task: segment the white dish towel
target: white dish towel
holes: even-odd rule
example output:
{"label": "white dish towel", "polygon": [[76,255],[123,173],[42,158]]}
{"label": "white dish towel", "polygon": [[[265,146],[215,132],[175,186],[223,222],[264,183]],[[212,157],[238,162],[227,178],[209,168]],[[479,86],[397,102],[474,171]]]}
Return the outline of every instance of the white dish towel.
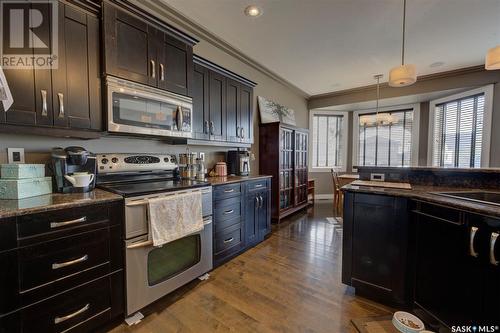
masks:
{"label": "white dish towel", "polygon": [[202,196],[199,190],[194,192],[186,193],[157,198],[148,199],[149,234],[149,239],[153,241],[153,246],[159,246],[184,237],[190,234],[203,230],[204,226],[202,214]]}

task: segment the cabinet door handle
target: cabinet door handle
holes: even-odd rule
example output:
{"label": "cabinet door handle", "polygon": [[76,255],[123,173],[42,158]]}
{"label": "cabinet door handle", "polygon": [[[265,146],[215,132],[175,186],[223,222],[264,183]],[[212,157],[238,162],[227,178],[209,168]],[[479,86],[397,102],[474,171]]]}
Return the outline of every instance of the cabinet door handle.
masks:
{"label": "cabinet door handle", "polygon": [[59,107],[59,116],[60,118],[64,118],[65,114],[64,103],[64,95],[62,93],[58,93]]}
{"label": "cabinet door handle", "polygon": [[234,192],[234,189],[226,189],[225,188],[224,193],[230,193]]}
{"label": "cabinet door handle", "polygon": [[240,138],[240,129],[239,125],[236,129],[236,137],[239,138]]}
{"label": "cabinet door handle", "polygon": [[88,302],[85,306],[78,310],[68,315],[61,317],[55,317],[54,319],[54,323],[57,324],[61,323],[65,321],[75,317],[85,312],[90,309],[90,305]]}
{"label": "cabinet door handle", "polygon": [[479,255],[475,250],[474,246],[474,242],[476,234],[478,230],[478,228],[476,227],[471,227],[470,233],[469,244],[469,253],[472,257],[476,257],[476,259]]}
{"label": "cabinet door handle", "polygon": [[223,211],[225,212],[222,214],[227,215],[234,213],[234,210],[232,209],[231,210]]}
{"label": "cabinet door handle", "polygon": [[257,208],[260,208],[260,204],[259,197],[257,196],[255,196],[255,199]]}
{"label": "cabinet door handle", "polygon": [[210,124],[210,135],[214,135],[215,130],[215,126],[213,121],[211,121]]}
{"label": "cabinet door handle", "polygon": [[150,61],[151,67],[151,77],[154,78],[156,77],[156,70],[155,61],[151,59]]}
{"label": "cabinet door handle", "polygon": [[263,198],[260,194],[259,196],[260,200],[260,204],[259,208],[262,208],[263,206]]}
{"label": "cabinet door handle", "polygon": [[47,96],[47,91],[45,90],[41,90],[42,104],[42,109],[41,114],[42,116],[47,117],[48,115]]}
{"label": "cabinet door handle", "polygon": [[86,217],[82,217],[77,219],[61,222],[51,222],[50,225],[51,228],[56,228],[73,224],[81,223],[86,221],[87,219]]}
{"label": "cabinet door handle", "polygon": [[164,65],[160,63],[159,65],[160,71],[160,80],[163,81],[164,81],[165,77],[164,69]]}
{"label": "cabinet door handle", "polygon": [[494,232],[491,234],[490,241],[490,247],[489,251],[490,257],[490,263],[495,266],[499,266],[499,262],[496,258],[495,253],[495,248],[496,242],[499,236],[499,233]]}
{"label": "cabinet door handle", "polygon": [[263,187],[263,184],[257,184],[253,187],[255,188],[259,188]]}
{"label": "cabinet door handle", "polygon": [[206,121],[204,121],[204,124],[203,133],[208,134],[209,134],[209,123],[206,119]]}
{"label": "cabinet door handle", "polygon": [[234,239],[232,236],[231,238],[224,240],[225,245],[227,243],[231,243]]}
{"label": "cabinet door handle", "polygon": [[240,129],[240,138],[243,139],[245,138],[244,132],[244,128],[242,126]]}
{"label": "cabinet door handle", "polygon": [[87,259],[88,261],[88,255],[85,255],[77,259],[65,262],[59,263],[53,263],[52,265],[52,269],[54,270],[65,267],[69,266],[86,261]]}

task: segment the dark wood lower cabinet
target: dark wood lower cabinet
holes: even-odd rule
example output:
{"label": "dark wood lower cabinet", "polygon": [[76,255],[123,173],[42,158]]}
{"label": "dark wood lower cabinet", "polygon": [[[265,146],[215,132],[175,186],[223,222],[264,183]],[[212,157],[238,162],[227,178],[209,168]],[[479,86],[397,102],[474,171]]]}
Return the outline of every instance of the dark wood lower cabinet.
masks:
{"label": "dark wood lower cabinet", "polygon": [[343,282],[356,288],[358,293],[399,306],[408,306],[410,298],[409,278],[410,274],[410,261],[408,247],[410,242],[409,223],[406,199],[387,196],[357,193],[349,193],[345,196],[344,209],[344,244],[343,271]]}
{"label": "dark wood lower cabinet", "polygon": [[452,326],[471,325],[497,325],[500,317],[500,266],[497,262],[500,257],[500,245],[494,243],[500,233],[500,218],[489,217],[435,204],[397,197],[346,191],[344,202],[342,282],[355,287],[357,293],[399,308],[409,308],[427,322],[429,329],[436,331],[448,331]]}
{"label": "dark wood lower cabinet", "polygon": [[213,196],[214,204],[214,268],[253,246],[263,241],[265,237],[270,233],[270,199],[269,192],[271,188],[271,181],[269,177],[266,179],[244,181],[240,183],[214,186]]}
{"label": "dark wood lower cabinet", "polygon": [[[0,230],[2,243],[10,245],[0,247],[0,265],[5,268],[0,271],[0,332],[89,332],[123,315],[124,307],[123,254],[123,214],[122,201],[112,203],[86,206],[77,208],[24,216],[0,221]],[[80,216],[82,222],[58,226],[57,222],[76,221],[74,216]]]}

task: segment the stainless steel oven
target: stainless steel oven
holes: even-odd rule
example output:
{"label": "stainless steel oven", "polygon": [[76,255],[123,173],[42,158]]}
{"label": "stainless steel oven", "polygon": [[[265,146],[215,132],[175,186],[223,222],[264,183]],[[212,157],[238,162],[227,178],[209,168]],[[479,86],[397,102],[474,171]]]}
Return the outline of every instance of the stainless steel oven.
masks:
{"label": "stainless steel oven", "polygon": [[[131,315],[142,308],[212,269],[212,195],[211,186],[193,189],[125,198],[126,268],[127,304],[127,315]],[[153,247],[149,237],[147,214],[147,199],[155,197],[185,193],[192,191],[202,191],[202,207],[205,225],[203,230],[159,247]]]}
{"label": "stainless steel oven", "polygon": [[112,132],[126,134],[134,134],[162,136],[184,137],[188,138],[192,137],[192,99],[188,97],[125,80],[116,78],[111,76],[106,76],[106,83],[107,104],[108,122],[108,132]]}

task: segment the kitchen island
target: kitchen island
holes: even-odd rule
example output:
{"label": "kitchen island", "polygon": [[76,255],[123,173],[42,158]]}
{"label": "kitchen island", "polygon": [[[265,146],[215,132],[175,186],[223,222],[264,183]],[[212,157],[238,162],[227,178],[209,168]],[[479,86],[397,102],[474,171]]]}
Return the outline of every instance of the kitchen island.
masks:
{"label": "kitchen island", "polygon": [[[496,191],[492,178],[500,176],[487,169],[487,181],[481,184],[480,179],[475,179],[476,190],[470,183],[457,183],[455,177],[451,176],[454,181],[447,186],[444,181],[417,181],[413,178],[412,189],[401,189],[348,185],[342,188],[345,194],[344,213],[342,282],[355,288],[356,293],[396,307],[413,311],[427,322],[436,331],[442,328],[448,329],[454,325],[494,322],[500,318],[500,269],[498,262],[500,247],[496,242],[500,228],[500,206],[451,197],[440,193],[463,192]],[[407,175],[393,176],[397,179],[408,179]],[[361,178],[367,177],[361,173]]]}

